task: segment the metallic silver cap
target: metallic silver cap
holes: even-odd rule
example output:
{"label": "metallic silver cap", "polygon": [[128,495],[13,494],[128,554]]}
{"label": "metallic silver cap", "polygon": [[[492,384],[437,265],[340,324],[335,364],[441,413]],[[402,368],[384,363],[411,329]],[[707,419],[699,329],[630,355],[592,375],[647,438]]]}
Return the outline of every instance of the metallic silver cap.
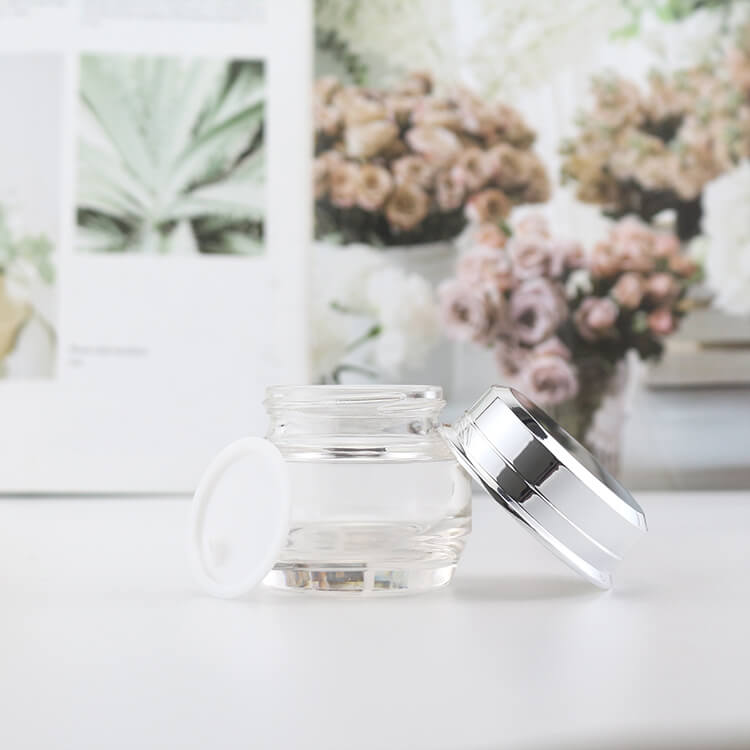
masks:
{"label": "metallic silver cap", "polygon": [[443,434],[459,461],[496,501],[506,509],[563,561],[589,581],[602,588],[610,588],[612,572],[627,550],[647,529],[645,515],[628,491],[598,463],[594,457],[553,420],[517,390],[493,385],[452,427],[443,427]]}

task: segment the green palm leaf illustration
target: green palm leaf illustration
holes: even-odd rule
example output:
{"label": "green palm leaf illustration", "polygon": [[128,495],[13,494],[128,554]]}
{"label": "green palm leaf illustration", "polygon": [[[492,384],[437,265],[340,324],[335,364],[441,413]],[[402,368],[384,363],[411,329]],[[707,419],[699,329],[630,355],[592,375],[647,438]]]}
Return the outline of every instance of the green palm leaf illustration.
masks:
{"label": "green palm leaf illustration", "polygon": [[262,253],[265,206],[265,156],[264,141],[265,85],[263,65],[257,62],[102,55],[86,55],[81,59],[77,205],[78,211],[77,249],[96,252],[197,253]]}

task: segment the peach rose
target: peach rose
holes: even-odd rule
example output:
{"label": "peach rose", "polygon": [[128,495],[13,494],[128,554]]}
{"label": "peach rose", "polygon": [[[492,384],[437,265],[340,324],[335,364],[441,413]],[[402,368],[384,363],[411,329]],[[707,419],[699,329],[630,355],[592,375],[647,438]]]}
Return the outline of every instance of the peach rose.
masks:
{"label": "peach rose", "polygon": [[415,183],[427,189],[432,185],[434,178],[434,168],[423,158],[416,155],[408,155],[399,158],[390,165],[396,182],[400,184],[403,183]]}
{"label": "peach rose", "polygon": [[463,203],[465,196],[465,190],[463,186],[455,180],[451,171],[446,169],[438,172],[435,183],[436,191],[436,199],[441,211],[446,212],[452,211],[458,209]]}
{"label": "peach rose", "polygon": [[525,163],[522,157],[522,152],[507,143],[501,143],[490,148],[486,153],[486,160],[492,176],[497,183],[509,189],[519,189],[525,185],[528,177],[524,169]]}
{"label": "peach rose", "polygon": [[376,211],[382,207],[391,192],[393,185],[393,181],[390,174],[385,168],[371,164],[366,164],[360,168],[358,180],[357,195],[357,204],[362,208],[368,211]]}
{"label": "peach rose", "polygon": [[461,152],[452,168],[452,175],[456,182],[462,185],[470,192],[474,192],[482,188],[487,182],[490,176],[484,158],[483,153],[478,147],[470,147]]}
{"label": "peach rose", "polygon": [[316,80],[314,84],[313,95],[317,103],[324,104],[328,104],[334,95],[341,87],[339,80],[334,76],[325,76]]}
{"label": "peach rose", "polygon": [[648,314],[648,324],[650,329],[654,334],[661,335],[667,335],[674,331],[676,325],[674,317],[670,309],[666,308],[659,308]]}
{"label": "peach rose", "polygon": [[450,130],[457,131],[461,129],[461,118],[457,110],[445,102],[432,100],[423,99],[416,106],[412,114],[411,119],[414,125],[446,128]]}
{"label": "peach rose", "polygon": [[508,105],[501,102],[491,104],[491,109],[494,120],[494,130],[501,139],[521,148],[528,148],[535,140],[535,132],[527,126],[519,112]]}
{"label": "peach rose", "polygon": [[461,143],[457,136],[449,129],[431,126],[417,126],[408,130],[405,135],[406,142],[416,152],[420,154],[429,162],[438,166],[444,165],[453,161],[461,150]]}
{"label": "peach rose", "polygon": [[395,86],[395,90],[400,94],[415,96],[421,96],[431,93],[433,86],[433,80],[430,72],[419,71],[411,73],[407,76]]}
{"label": "peach rose", "polygon": [[321,200],[328,194],[329,184],[329,168],[327,159],[321,156],[314,158],[312,171],[313,175],[314,196],[316,200]]}
{"label": "peach rose", "polygon": [[386,96],[384,100],[384,105],[388,115],[400,125],[405,125],[410,121],[412,113],[419,100],[418,97],[399,94]]}
{"label": "peach rose", "polygon": [[511,202],[501,190],[490,188],[481,191],[473,195],[466,204],[464,212],[468,220],[476,223],[493,222],[497,223],[507,217],[511,209]]}
{"label": "peach rose", "polygon": [[345,143],[347,155],[354,158],[368,159],[377,154],[391,144],[398,135],[398,127],[388,120],[378,120],[346,128]]}
{"label": "peach rose", "polygon": [[316,131],[328,136],[333,137],[337,135],[341,129],[342,125],[342,117],[341,113],[336,107],[328,105],[316,105],[314,108],[314,126]]}
{"label": "peach rose", "polygon": [[356,164],[349,162],[342,162],[338,164],[334,163],[329,172],[329,189],[331,202],[339,208],[347,208],[351,207],[355,204],[357,197],[359,174],[359,168]]}
{"label": "peach rose", "polygon": [[361,125],[376,121],[384,120],[387,116],[387,111],[384,105],[379,101],[358,93],[347,98],[341,108],[343,112],[343,117],[347,128],[354,126]]}
{"label": "peach rose", "polygon": [[543,203],[549,199],[551,191],[549,180],[546,170],[542,163],[538,161],[534,155],[530,153],[526,157],[533,159],[528,180],[523,190],[521,191],[519,201],[526,203]]}
{"label": "peach rose", "polygon": [[419,186],[412,184],[403,184],[397,186],[393,191],[385,206],[385,214],[391,227],[396,230],[409,231],[421,223],[428,214],[429,206],[429,199],[427,195]]}

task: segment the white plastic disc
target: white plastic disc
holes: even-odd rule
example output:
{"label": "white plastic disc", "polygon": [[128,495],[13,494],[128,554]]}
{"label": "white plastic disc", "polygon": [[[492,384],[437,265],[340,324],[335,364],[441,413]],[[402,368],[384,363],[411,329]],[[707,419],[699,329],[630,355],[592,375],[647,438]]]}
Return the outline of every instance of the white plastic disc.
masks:
{"label": "white plastic disc", "polygon": [[272,568],[286,542],[289,528],[290,508],[289,476],[286,464],[279,450],[267,440],[255,437],[247,437],[230,444],[215,457],[203,475],[194,496],[191,511],[188,548],[195,579],[205,591],[217,597],[230,598],[242,596],[254,588]]}

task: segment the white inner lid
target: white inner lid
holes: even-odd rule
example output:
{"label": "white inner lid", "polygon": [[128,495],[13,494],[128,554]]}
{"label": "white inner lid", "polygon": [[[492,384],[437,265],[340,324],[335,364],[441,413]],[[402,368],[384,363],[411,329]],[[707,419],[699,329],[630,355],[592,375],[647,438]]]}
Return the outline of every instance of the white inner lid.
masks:
{"label": "white inner lid", "polygon": [[211,595],[226,598],[239,597],[253,589],[273,567],[287,539],[290,515],[290,492],[287,466],[279,450],[268,440],[248,436],[229,445],[214,458],[202,477],[195,493],[191,510],[188,548],[194,575],[200,586]]}

